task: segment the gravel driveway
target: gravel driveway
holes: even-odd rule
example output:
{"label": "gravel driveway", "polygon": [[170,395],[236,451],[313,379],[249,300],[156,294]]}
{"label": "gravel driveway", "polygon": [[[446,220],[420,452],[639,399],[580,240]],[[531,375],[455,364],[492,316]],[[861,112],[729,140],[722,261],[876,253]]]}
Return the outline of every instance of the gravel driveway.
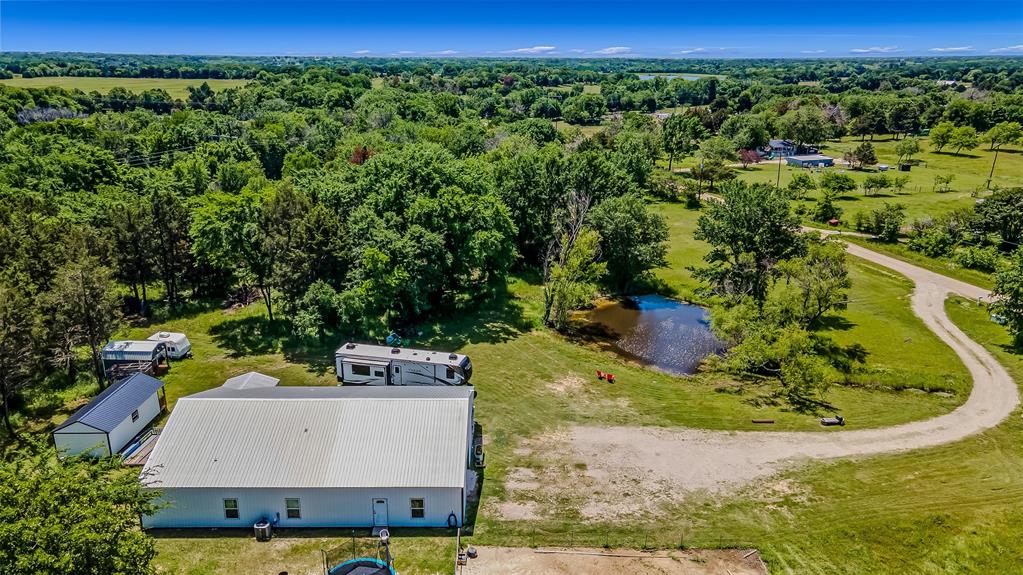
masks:
{"label": "gravel driveway", "polygon": [[911,303],[913,311],[938,337],[953,349],[967,367],[973,379],[973,387],[967,401],[950,413],[930,419],[885,428],[849,431],[815,432],[734,432],[638,427],[576,427],[571,430],[570,441],[578,458],[586,462],[589,475],[600,484],[619,484],[624,481],[663,486],[667,483],[682,491],[705,489],[713,492],[731,488],[774,473],[798,461],[870,455],[930,447],[953,442],[993,427],[1008,417],[1020,402],[1016,383],[992,355],[953,324],[945,312],[944,301],[950,292],[975,300],[986,299],[991,295],[986,290],[927,270],[854,244],[847,244],[848,253],[903,274],[916,284]]}

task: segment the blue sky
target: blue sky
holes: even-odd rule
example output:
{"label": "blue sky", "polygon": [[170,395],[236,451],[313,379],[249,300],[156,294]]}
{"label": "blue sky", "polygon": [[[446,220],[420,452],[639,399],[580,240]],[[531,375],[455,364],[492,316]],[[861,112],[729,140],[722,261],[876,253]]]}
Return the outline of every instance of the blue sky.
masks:
{"label": "blue sky", "polygon": [[850,0],[842,2],[791,0],[783,2],[704,1],[519,1],[493,0],[284,2],[267,0],[186,2],[180,1],[94,1],[0,0],[0,51],[70,51],[165,54],[418,56],[717,57],[829,57],[924,55],[1023,55],[1023,0]]}

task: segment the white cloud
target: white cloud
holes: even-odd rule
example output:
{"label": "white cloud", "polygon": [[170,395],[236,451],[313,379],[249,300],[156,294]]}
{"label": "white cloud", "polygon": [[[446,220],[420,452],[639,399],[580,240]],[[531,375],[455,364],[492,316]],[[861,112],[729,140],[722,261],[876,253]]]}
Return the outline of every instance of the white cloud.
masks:
{"label": "white cloud", "polygon": [[600,49],[593,52],[594,54],[607,55],[619,55],[630,54],[632,51],[631,47],[621,46],[613,46]]}
{"label": "white cloud", "polygon": [[435,54],[440,55],[452,55],[460,53],[458,52],[460,51],[449,49],[445,50],[441,51],[435,52]]}
{"label": "white cloud", "polygon": [[820,49],[816,49],[814,50],[801,50],[800,53],[805,54],[819,54],[827,52],[825,51],[827,50]]}
{"label": "white cloud", "polygon": [[679,50],[674,53],[678,54],[687,54],[707,52],[707,48],[699,47],[698,48],[694,48]]}
{"label": "white cloud", "polygon": [[862,48],[854,48],[850,50],[850,52],[859,54],[882,53],[894,53],[903,51],[897,46],[872,46],[874,47]]}
{"label": "white cloud", "polygon": [[929,51],[934,52],[946,53],[959,52],[964,52],[973,50],[973,46],[958,46],[954,47],[937,47],[929,49]]}
{"label": "white cloud", "polygon": [[1010,46],[999,48],[992,49],[989,51],[993,53],[1010,52],[1023,52],[1023,43],[1018,45]]}
{"label": "white cloud", "polygon": [[570,49],[569,52],[574,53],[581,53],[585,52],[585,50],[580,48],[573,48],[575,49]]}
{"label": "white cloud", "polygon": [[557,48],[554,46],[549,46],[539,45],[537,46],[527,47],[508,50],[503,51],[503,53],[514,54],[543,54],[553,52]]}
{"label": "white cloud", "polygon": [[417,53],[416,51],[408,50],[402,50],[397,52],[398,55],[412,55]]}
{"label": "white cloud", "polygon": [[366,49],[360,49],[362,50],[357,50],[353,52],[354,54],[359,55],[364,55],[369,54],[372,52],[370,50]]}

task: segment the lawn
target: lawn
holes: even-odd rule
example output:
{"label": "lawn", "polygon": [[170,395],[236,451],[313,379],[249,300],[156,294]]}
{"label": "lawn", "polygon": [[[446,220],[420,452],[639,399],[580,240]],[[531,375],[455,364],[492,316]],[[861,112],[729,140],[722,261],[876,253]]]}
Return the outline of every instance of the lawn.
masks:
{"label": "lawn", "polygon": [[87,92],[96,91],[105,94],[115,87],[123,87],[135,93],[140,93],[149,89],[165,89],[173,99],[186,99],[189,94],[187,90],[187,86],[198,86],[205,82],[216,91],[246,85],[250,80],[199,79],[124,78],[102,77],[54,77],[16,78],[0,80],[0,83],[12,86],[27,88],[43,88],[53,86],[58,86],[70,90],[77,89]]}
{"label": "lawn", "polygon": [[[511,279],[506,295],[448,322],[420,325],[424,335],[413,344],[465,352],[474,359],[478,418],[484,429],[488,455],[483,501],[470,542],[479,544],[672,546],[680,539],[685,546],[753,545],[764,549],[773,568],[813,572],[810,566],[835,561],[845,573],[878,571],[877,557],[892,555],[917,567],[912,538],[949,536],[942,549],[957,549],[953,536],[1000,546],[1020,531],[1009,524],[1004,537],[988,530],[1019,519],[1019,511],[995,506],[1023,490],[1023,475],[996,469],[994,479],[976,476],[986,465],[1019,466],[1019,421],[1004,425],[966,453],[947,448],[857,462],[819,464],[791,476],[794,492],[784,495],[757,493],[703,500],[614,524],[581,519],[586,494],[566,480],[553,502],[560,513],[531,521],[509,519],[500,505],[513,500],[507,486],[513,471],[536,463],[522,445],[560,434],[573,425],[631,425],[720,429],[755,429],[754,418],[774,418],[773,430],[821,430],[813,415],[793,412],[775,398],[776,384],[763,381],[737,382],[715,372],[680,378],[647,369],[606,353],[598,343],[581,343],[538,327],[542,297],[539,285],[525,277]],[[827,399],[856,428],[883,426],[938,415],[961,403],[970,387],[963,366],[908,310],[911,287],[906,279],[855,259],[851,264],[854,286],[845,320],[828,322],[827,333],[842,345],[858,341],[869,350],[868,369],[858,375],[854,386],[834,386]],[[196,357],[175,363],[166,378],[170,406],[181,396],[220,385],[226,378],[252,369],[282,378],[282,385],[334,385],[333,350],[342,342],[335,337],[316,345],[299,345],[267,321],[261,303],[232,311],[201,304],[149,325],[128,328],[119,336],[144,337],[159,329],[187,332]],[[285,531],[270,544],[257,544],[243,531],[157,532],[157,563],[164,573],[232,575],[257,571],[317,573],[320,548],[345,545],[347,531]],[[698,286],[687,267],[698,263],[707,246],[691,238],[700,213],[669,202],[654,204],[670,222],[669,268],[657,272],[661,289],[686,297]],[[432,573],[447,570],[453,541],[443,532],[396,532],[395,553],[401,573]],[[991,340],[1002,329],[986,322],[983,310],[955,308],[957,315]],[[985,515],[952,503],[969,482],[982,487],[966,500],[991,505]],[[968,559],[986,567],[999,560],[985,547]],[[599,382],[592,376],[594,368],[617,374],[614,386]],[[905,386],[953,391],[952,396],[895,389]],[[978,521],[941,523],[949,513],[969,514]],[[61,420],[70,410],[66,408],[48,418],[50,425]],[[905,477],[925,482],[919,494]],[[860,501],[871,501],[884,508],[875,513]],[[953,460],[953,470],[936,467]],[[992,495],[986,485],[1000,489]]]}
{"label": "lawn", "polygon": [[[1018,412],[995,429],[955,444],[898,455],[815,463],[729,497],[693,497],[670,512],[670,517],[617,524],[585,523],[566,513],[531,522],[496,521],[484,516],[471,542],[479,544],[528,545],[574,544],[579,545],[675,545],[677,541],[692,547],[749,546],[760,548],[773,573],[1004,573],[1017,572],[1023,561],[1023,456],[1023,423]],[[946,306],[953,319],[972,337],[983,343],[1006,365],[1017,380],[1023,377],[1023,354],[1009,349],[1006,331],[987,320],[987,310],[954,298]]]}
{"label": "lawn", "polygon": [[[948,153],[931,152],[925,137],[921,146],[926,151],[914,158],[923,162],[908,173],[889,171],[888,176],[908,175],[911,179],[902,193],[890,191],[866,197],[860,189],[839,198],[838,205],[844,209],[843,219],[848,222],[857,211],[868,211],[881,206],[884,202],[904,204],[908,220],[938,215],[955,209],[972,207],[978,199],[986,196],[985,185],[994,154],[983,147],[958,156]],[[1002,187],[1023,186],[1023,149],[1005,149],[999,155],[992,185]],[[778,177],[777,164],[771,163],[738,170],[739,178],[745,181],[775,183]],[[895,167],[898,159],[894,151],[897,141],[887,139],[873,141],[879,162]],[[821,149],[822,153],[840,159],[844,152],[860,144],[859,138],[844,138],[839,142],[830,142]],[[951,174],[955,176],[949,192],[934,192],[934,176]],[[785,187],[801,168],[782,166],[780,182]],[[846,170],[859,183],[871,172],[867,171]],[[811,194],[803,204],[810,209],[818,194]],[[682,163],[676,162],[676,166],[690,166],[695,162],[691,157]],[[830,170],[845,170],[838,166]]]}

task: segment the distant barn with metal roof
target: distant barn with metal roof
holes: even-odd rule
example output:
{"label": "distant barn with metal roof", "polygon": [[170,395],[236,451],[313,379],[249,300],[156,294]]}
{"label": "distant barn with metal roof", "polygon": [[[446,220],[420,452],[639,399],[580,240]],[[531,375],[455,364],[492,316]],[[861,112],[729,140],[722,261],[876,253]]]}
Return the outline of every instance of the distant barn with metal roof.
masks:
{"label": "distant barn with metal roof", "polygon": [[[179,399],[142,473],[172,506],[144,520],[147,527],[245,526],[264,517],[280,516],[282,526],[444,526],[452,522],[461,525],[466,493],[475,486],[471,453],[474,429],[472,387],[271,387],[239,389],[223,386]],[[388,501],[399,507],[387,512]]]}
{"label": "distant barn with metal roof", "polygon": [[74,455],[88,453],[97,456],[108,456],[120,450],[165,408],[164,382],[145,374],[136,373],[109,386],[52,431],[56,447],[62,455]]}

